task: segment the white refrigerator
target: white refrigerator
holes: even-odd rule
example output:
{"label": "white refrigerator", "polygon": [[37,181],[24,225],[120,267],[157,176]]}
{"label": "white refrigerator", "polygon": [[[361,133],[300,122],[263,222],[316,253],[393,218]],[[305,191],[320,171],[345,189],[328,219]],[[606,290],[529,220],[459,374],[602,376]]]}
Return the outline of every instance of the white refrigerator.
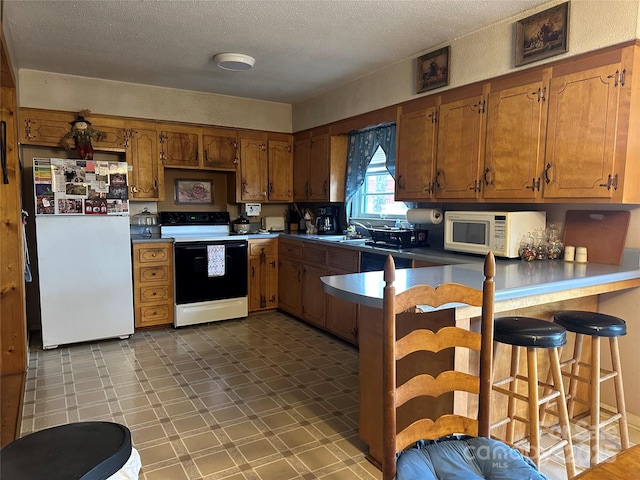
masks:
{"label": "white refrigerator", "polygon": [[43,348],[54,348],[60,345],[112,338],[128,338],[134,331],[133,297],[130,230],[129,225],[126,176],[126,162],[93,162],[76,160],[34,159],[34,175],[36,203],[36,235]]}

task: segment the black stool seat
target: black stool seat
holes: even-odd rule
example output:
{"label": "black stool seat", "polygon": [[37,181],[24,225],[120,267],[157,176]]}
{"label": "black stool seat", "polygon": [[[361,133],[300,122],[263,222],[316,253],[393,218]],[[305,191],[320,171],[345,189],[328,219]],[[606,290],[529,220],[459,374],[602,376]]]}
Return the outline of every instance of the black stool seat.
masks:
{"label": "black stool seat", "polygon": [[571,310],[557,312],[554,316],[554,322],[572,332],[591,336],[608,337],[616,337],[626,335],[626,322],[618,317],[595,312]]}
{"label": "black stool seat", "polygon": [[120,424],[108,422],[79,422],[50,428],[29,434],[6,445],[0,452],[0,479],[9,480],[103,480],[119,471],[128,460],[132,452],[131,435],[128,428]]}
{"label": "black stool seat", "polygon": [[517,346],[536,348],[549,348],[560,347],[566,344],[566,332],[565,328],[552,322],[530,317],[509,316],[505,317],[496,318],[494,324],[494,340],[501,343]]}

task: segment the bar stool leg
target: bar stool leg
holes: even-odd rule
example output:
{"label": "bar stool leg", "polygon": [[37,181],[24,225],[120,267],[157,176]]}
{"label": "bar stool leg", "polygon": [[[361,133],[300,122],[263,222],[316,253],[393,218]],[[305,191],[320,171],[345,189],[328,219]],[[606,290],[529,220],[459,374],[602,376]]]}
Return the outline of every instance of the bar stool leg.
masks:
{"label": "bar stool leg", "polygon": [[584,335],[576,334],[575,339],[573,358],[573,362],[571,366],[571,377],[569,383],[568,396],[569,394],[568,407],[568,415],[570,419],[574,419],[577,389],[578,383],[577,376],[579,375],[580,365],[579,365],[583,347]]}
{"label": "bar stool leg", "polygon": [[573,453],[572,439],[565,394],[558,350],[557,348],[551,348],[549,351],[550,366],[555,388],[559,391],[559,395],[556,397],[556,401],[558,412],[561,431],[561,438],[565,439],[564,451],[566,470],[569,479],[576,475],[575,464]]}
{"label": "bar stool leg", "polygon": [[537,352],[535,348],[527,347],[528,375],[528,393],[529,399],[528,403],[529,411],[529,425],[530,433],[529,437],[530,447],[530,455],[535,464],[540,467],[540,425],[539,410],[538,371]]}
{"label": "bar stool leg", "polygon": [[507,443],[513,444],[515,433],[515,422],[514,418],[516,414],[516,399],[515,394],[517,391],[517,379],[520,357],[520,347],[516,346],[512,346],[510,377],[512,380],[509,385],[509,391],[513,393],[513,394],[509,396],[507,415],[510,420],[506,427],[506,434],[505,438]]}
{"label": "bar stool leg", "polygon": [[590,377],[591,381],[590,398],[590,420],[591,424],[590,439],[590,466],[592,467],[598,463],[600,444],[600,371],[601,367],[600,354],[600,337],[591,336],[591,372]]}
{"label": "bar stool leg", "polygon": [[626,406],[624,396],[623,384],[621,372],[621,365],[618,341],[618,337],[610,337],[610,347],[613,371],[617,373],[614,380],[615,393],[618,413],[620,414],[619,425],[621,444],[622,450],[627,450],[630,446],[626,410]]}

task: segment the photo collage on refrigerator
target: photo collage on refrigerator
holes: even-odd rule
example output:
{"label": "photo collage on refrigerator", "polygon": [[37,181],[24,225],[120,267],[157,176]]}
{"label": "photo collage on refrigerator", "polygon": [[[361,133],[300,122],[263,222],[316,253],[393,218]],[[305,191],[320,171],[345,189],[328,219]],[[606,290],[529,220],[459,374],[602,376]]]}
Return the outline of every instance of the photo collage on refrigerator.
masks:
{"label": "photo collage on refrigerator", "polygon": [[127,162],[116,162],[85,160],[74,160],[51,158],[34,158],[33,162],[36,208],[36,214],[41,215],[55,214],[62,215],[119,215],[128,214],[128,195]]}

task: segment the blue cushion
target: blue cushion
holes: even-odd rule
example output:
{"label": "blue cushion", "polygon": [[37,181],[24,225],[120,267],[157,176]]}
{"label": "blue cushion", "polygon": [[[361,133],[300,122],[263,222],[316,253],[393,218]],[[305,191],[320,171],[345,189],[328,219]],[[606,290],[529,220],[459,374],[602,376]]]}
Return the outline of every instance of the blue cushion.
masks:
{"label": "blue cushion", "polygon": [[538,472],[533,462],[515,450],[501,442],[489,438],[461,436],[452,436],[434,441],[419,441],[414,446],[399,453],[397,457],[397,471],[396,480],[474,480],[478,479],[505,480],[545,480],[544,476]]}

